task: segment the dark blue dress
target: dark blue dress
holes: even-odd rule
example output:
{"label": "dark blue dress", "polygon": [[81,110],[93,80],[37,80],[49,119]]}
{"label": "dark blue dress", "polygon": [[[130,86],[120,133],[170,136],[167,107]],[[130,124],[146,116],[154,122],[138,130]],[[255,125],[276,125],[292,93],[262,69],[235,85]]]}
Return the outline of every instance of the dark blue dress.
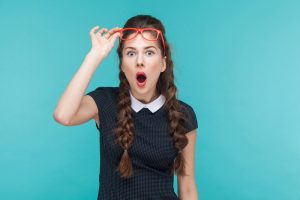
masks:
{"label": "dark blue dress", "polygon": [[[170,168],[178,152],[174,145],[171,137],[169,133],[169,124],[166,109],[162,107],[154,113],[145,108],[136,113],[133,109],[134,131],[134,141],[128,152],[133,165],[133,176],[128,179],[121,178],[117,168],[124,150],[115,142],[116,137],[112,130],[116,127],[117,115],[117,100],[119,87],[99,87],[92,91],[86,94],[93,98],[97,105],[99,113],[100,125],[95,127],[100,131],[100,164],[99,183],[98,200],[178,200],[178,197],[174,191],[173,184],[174,178],[174,174],[170,174]],[[196,116],[191,106],[179,100],[181,105],[183,105],[188,124],[186,124],[187,132],[198,128]]]}

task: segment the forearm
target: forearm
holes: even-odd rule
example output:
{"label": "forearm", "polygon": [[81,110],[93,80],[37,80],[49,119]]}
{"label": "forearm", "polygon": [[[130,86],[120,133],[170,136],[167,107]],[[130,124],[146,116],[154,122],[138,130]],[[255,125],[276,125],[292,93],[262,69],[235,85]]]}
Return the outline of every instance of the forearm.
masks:
{"label": "forearm", "polygon": [[198,198],[198,194],[196,190],[194,191],[192,191],[180,194],[179,197],[180,200],[199,200]]}
{"label": "forearm", "polygon": [[179,198],[181,200],[198,200],[199,197],[198,196],[197,188],[195,183],[193,181],[193,184],[192,184],[187,185],[186,183],[185,187],[182,187],[179,183],[180,188],[178,188],[178,192]]}
{"label": "forearm", "polygon": [[54,116],[55,118],[65,122],[66,124],[72,117],[77,111],[80,105],[82,99],[85,93],[89,83],[98,66],[102,61],[104,59],[95,59],[93,53],[94,52],[89,52],[86,56],[83,62],[74,76],[68,85],[66,89],[60,99],[54,112]]}

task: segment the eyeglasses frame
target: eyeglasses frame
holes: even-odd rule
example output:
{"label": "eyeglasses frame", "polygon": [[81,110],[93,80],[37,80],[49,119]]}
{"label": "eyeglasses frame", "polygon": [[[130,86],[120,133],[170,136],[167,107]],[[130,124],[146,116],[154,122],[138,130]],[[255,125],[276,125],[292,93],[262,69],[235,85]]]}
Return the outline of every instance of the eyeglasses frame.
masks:
{"label": "eyeglasses frame", "polygon": [[[141,34],[143,38],[149,41],[154,41],[158,40],[158,35],[160,35],[162,42],[164,50],[164,56],[166,56],[166,51],[165,42],[161,31],[157,29],[153,28],[123,28],[117,31],[120,32],[119,43],[120,45],[121,40],[127,41],[128,40],[134,39],[139,33]],[[146,30],[153,30],[157,32],[158,34],[156,39],[151,40],[147,39],[143,36],[142,32]],[[122,39],[122,35],[124,30],[134,30],[136,34],[133,38],[129,39]]]}

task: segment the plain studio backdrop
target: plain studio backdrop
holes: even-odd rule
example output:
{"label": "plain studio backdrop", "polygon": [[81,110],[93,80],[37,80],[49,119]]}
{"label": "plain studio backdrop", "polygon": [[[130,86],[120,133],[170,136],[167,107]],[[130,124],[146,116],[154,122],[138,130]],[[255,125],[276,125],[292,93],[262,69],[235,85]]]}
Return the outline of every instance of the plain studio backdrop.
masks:
{"label": "plain studio backdrop", "polygon": [[[73,1],[22,1],[0,0],[0,84],[1,96],[0,109],[1,113],[0,126],[0,199],[7,200],[21,199],[66,200],[96,199],[98,190],[99,160],[99,136],[93,120],[79,126],[67,127],[56,123],[53,117],[54,110],[60,97],[91,47],[89,35],[89,30],[96,25],[110,29],[116,26],[122,27],[127,19],[138,14],[149,14],[161,20],[166,28],[166,36],[171,45],[175,68],[175,82],[178,88],[178,98],[190,104],[196,112],[198,123],[195,160],[195,177],[200,200],[300,200],[300,194],[300,60],[300,1],[255,0],[251,1],[238,0],[176,1]],[[116,52],[117,40],[114,48],[95,73],[86,92],[94,90],[97,86],[118,86],[118,58]],[[175,176],[174,188],[177,193],[177,180]]]}

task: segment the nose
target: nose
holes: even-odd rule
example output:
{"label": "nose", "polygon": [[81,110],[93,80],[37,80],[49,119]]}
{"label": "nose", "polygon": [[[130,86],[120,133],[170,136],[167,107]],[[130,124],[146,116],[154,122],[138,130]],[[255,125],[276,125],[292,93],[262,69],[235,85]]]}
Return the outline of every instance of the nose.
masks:
{"label": "nose", "polygon": [[144,66],[143,63],[143,56],[139,54],[137,57],[137,66]]}

